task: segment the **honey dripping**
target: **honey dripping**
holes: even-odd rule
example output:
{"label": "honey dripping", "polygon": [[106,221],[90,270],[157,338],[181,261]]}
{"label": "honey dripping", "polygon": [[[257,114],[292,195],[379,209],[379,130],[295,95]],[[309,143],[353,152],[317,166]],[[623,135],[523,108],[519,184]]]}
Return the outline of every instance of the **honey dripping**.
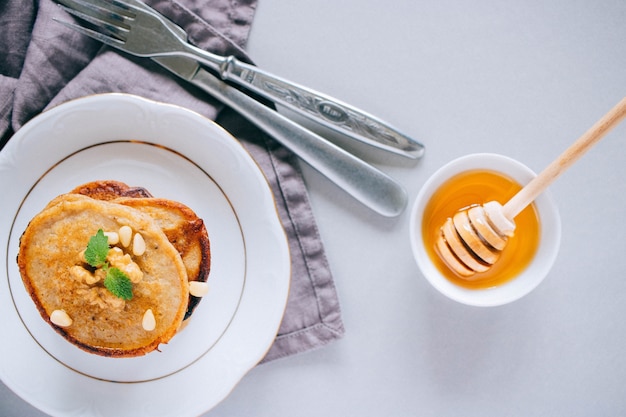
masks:
{"label": "honey dripping", "polygon": [[485,272],[476,274],[471,281],[459,277],[443,263],[436,252],[435,245],[441,226],[447,218],[451,217],[458,211],[467,208],[472,205],[481,204],[494,200],[504,203],[522,188],[518,183],[502,174],[487,170],[472,170],[457,175],[448,180],[435,192],[425,208],[422,223],[422,237],[428,254],[431,260],[445,277],[457,285],[471,289],[481,289],[494,287],[506,283],[514,278],[529,265],[538,248],[540,233],[540,225],[534,205],[529,205],[515,218],[516,226],[515,235],[508,240],[506,248],[502,252],[500,258],[492,268]]}

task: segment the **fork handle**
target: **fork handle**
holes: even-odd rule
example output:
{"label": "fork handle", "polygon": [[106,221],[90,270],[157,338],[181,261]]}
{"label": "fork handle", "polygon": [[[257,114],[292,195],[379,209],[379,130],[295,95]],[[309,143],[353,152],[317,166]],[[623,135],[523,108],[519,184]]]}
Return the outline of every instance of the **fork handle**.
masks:
{"label": "fork handle", "polygon": [[194,59],[214,70],[218,71],[222,79],[236,83],[274,102],[282,105],[314,121],[345,135],[377,147],[414,159],[421,157],[424,152],[424,145],[405,135],[381,120],[365,112],[331,97],[284,79],[262,70],[257,67],[240,61],[233,56],[220,56],[203,50],[188,43],[184,43],[188,55],[193,55]]}
{"label": "fork handle", "polygon": [[291,150],[303,160],[363,204],[385,217],[394,217],[402,213],[407,203],[407,192],[396,182],[384,173],[311,131],[294,122],[256,100],[220,80],[201,68],[189,81],[199,87],[238,112],[262,130]]}

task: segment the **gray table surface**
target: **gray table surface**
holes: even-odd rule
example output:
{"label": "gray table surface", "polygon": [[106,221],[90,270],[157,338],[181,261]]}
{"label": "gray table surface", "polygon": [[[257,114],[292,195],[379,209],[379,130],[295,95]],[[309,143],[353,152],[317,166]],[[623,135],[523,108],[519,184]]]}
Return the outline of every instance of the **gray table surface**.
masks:
{"label": "gray table surface", "polygon": [[[538,416],[626,416],[626,306],[626,228],[624,203],[626,192],[626,123],[615,130],[550,188],[560,209],[563,230],[560,253],[549,276],[533,293],[510,305],[485,309],[459,305],[436,292],[422,277],[412,257],[408,238],[409,210],[396,219],[385,219],[365,209],[307,166],[302,166],[339,293],[347,334],[342,340],[320,349],[253,368],[227,398],[206,416]],[[538,172],[626,94],[626,4],[623,0],[473,1],[295,1],[260,0],[248,49],[259,66],[334,96],[379,116],[427,145],[426,157],[416,162],[353,145],[349,148],[402,182],[413,200],[429,175],[452,158],[475,152],[494,152],[514,157]],[[43,416],[0,383],[0,416]]]}

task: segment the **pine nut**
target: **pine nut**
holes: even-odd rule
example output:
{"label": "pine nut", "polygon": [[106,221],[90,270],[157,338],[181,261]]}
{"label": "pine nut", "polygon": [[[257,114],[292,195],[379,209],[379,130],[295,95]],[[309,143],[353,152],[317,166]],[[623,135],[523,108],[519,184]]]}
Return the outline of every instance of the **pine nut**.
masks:
{"label": "pine nut", "polygon": [[125,247],[128,247],[130,244],[132,236],[132,229],[128,226],[125,225],[120,228],[118,232],[119,236],[120,243]]}
{"label": "pine nut", "polygon": [[153,313],[151,309],[147,309],[143,316],[142,325],[143,329],[147,331],[152,331],[155,329],[156,325],[156,321]]}
{"label": "pine nut", "polygon": [[66,327],[70,326],[74,322],[64,310],[55,310],[51,313],[50,318],[51,322],[58,326],[62,327]]}
{"label": "pine nut", "polygon": [[140,233],[136,233],[134,236],[133,241],[133,254],[136,256],[140,256],[144,254],[146,249],[146,245],[142,235]]}
{"label": "pine nut", "polygon": [[189,284],[189,293],[193,296],[198,297],[202,297],[206,295],[208,293],[209,289],[208,283],[199,281],[190,281]]}
{"label": "pine nut", "polygon": [[120,240],[119,235],[117,232],[104,232],[104,234],[108,239],[108,244],[111,245],[115,245],[120,242],[118,241]]}

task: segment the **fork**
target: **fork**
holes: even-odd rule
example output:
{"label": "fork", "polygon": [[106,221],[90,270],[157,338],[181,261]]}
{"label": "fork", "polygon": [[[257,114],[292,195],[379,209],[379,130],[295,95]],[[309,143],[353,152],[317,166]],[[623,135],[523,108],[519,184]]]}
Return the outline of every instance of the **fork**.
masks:
{"label": "fork", "polygon": [[[239,113],[266,133],[291,150],[303,160],[349,194],[369,208],[386,217],[394,217],[402,213],[407,203],[407,192],[396,182],[384,173],[304,127],[290,120],[274,110],[222,81],[213,74],[200,67],[197,61],[182,57],[152,57],[153,60],[180,77],[210,94]],[[185,31],[168,20],[167,24],[182,37],[186,36]],[[127,0],[140,7],[149,7],[139,0]]]}
{"label": "fork", "polygon": [[273,75],[254,66],[242,62],[233,56],[222,56],[205,51],[189,43],[172,28],[171,22],[154,10],[146,6],[140,8],[121,0],[57,0],[65,11],[92,25],[88,27],[60,21],[65,25],[108,45],[140,57],[154,57],[181,56],[194,59],[219,74],[222,79],[236,83],[266,98],[293,110],[314,121],[345,135],[379,148],[414,159],[421,157],[425,151],[423,145],[373,116],[331,97]]}

